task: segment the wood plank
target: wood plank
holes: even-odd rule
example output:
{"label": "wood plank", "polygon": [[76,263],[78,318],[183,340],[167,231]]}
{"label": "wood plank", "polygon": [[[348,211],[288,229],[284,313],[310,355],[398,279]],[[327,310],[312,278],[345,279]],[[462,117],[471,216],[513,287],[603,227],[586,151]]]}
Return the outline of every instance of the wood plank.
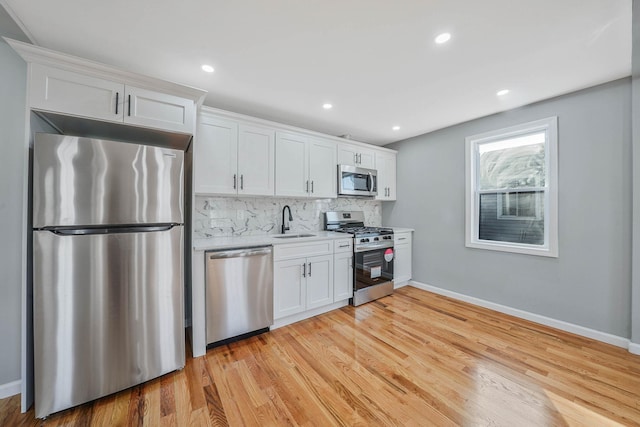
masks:
{"label": "wood plank", "polygon": [[286,426],[377,425],[426,426],[430,425],[559,426],[640,426],[640,357],[616,347],[414,288],[404,287],[388,297],[357,307],[349,306],[257,336],[209,350],[204,357],[188,359],[184,369],[102,399],[52,415],[44,422],[34,419],[33,410],[21,415],[19,395],[0,400],[0,426],[72,425],[113,426],[146,425],[174,426],[193,425],[213,426],[262,425]]}

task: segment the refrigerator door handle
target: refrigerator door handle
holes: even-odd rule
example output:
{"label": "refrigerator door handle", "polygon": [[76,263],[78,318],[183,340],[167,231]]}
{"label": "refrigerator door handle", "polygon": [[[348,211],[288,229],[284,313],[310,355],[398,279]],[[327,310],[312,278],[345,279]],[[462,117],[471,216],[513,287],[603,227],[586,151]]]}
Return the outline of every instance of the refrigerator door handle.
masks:
{"label": "refrigerator door handle", "polygon": [[69,228],[49,227],[41,228],[42,231],[48,231],[58,235],[66,236],[89,235],[111,234],[126,233],[136,233],[153,232],[168,231],[179,224],[161,224],[163,225],[145,226],[108,227],[75,228]]}

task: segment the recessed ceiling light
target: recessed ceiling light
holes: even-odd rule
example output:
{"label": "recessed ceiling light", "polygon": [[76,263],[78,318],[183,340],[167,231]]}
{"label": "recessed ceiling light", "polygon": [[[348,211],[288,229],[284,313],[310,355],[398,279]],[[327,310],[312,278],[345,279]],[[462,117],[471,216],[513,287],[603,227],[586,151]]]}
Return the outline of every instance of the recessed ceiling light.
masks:
{"label": "recessed ceiling light", "polygon": [[507,89],[501,89],[503,90],[499,90],[496,94],[498,96],[502,96],[507,95],[510,91]]}
{"label": "recessed ceiling light", "polygon": [[394,126],[393,125],[392,130],[396,131],[400,130],[400,126]]}
{"label": "recessed ceiling light", "polygon": [[327,110],[331,109],[333,107],[332,104],[328,103],[324,103],[322,107]]}
{"label": "recessed ceiling light", "polygon": [[204,64],[206,65],[202,65],[202,70],[208,73],[212,73],[214,72],[214,68],[210,65]]}
{"label": "recessed ceiling light", "polygon": [[437,44],[441,44],[445,43],[450,40],[451,36],[451,34],[449,33],[442,33],[435,38],[435,41]]}

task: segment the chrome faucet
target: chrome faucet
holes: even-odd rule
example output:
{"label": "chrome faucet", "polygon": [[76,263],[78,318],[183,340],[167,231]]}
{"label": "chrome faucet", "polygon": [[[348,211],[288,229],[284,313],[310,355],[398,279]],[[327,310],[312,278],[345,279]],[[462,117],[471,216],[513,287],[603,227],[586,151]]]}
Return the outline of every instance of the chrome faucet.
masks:
{"label": "chrome faucet", "polygon": [[287,205],[286,204],[283,208],[282,215],[282,230],[281,228],[282,234],[285,234],[286,231],[290,229],[290,227],[286,227],[285,224],[285,210],[288,210],[289,214],[289,222],[293,221],[293,217],[292,216],[290,207]]}

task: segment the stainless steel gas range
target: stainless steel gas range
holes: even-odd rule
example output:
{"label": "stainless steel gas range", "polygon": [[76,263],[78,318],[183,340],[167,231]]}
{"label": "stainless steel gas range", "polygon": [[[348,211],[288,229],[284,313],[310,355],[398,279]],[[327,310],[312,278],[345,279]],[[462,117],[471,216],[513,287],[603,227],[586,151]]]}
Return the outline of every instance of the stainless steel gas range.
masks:
{"label": "stainless steel gas range", "polygon": [[393,245],[393,229],[381,227],[365,227],[364,222],[364,213],[360,211],[334,211],[325,213],[325,230],[348,233],[354,236],[354,293],[350,301],[352,305],[357,306],[382,297],[391,294],[394,288],[393,279],[394,252]]}

